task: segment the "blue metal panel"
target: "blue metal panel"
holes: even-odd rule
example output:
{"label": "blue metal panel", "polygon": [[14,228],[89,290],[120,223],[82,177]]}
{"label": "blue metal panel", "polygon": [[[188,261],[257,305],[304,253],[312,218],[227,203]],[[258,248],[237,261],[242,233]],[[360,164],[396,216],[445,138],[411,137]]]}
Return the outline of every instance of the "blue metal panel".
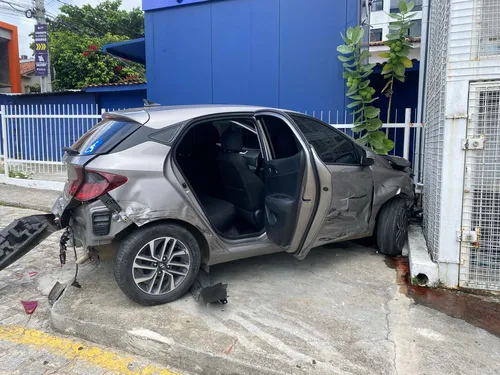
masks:
{"label": "blue metal panel", "polygon": [[346,22],[346,1],[318,0],[313,1],[291,0],[281,2],[280,16],[280,107],[309,112],[315,111],[318,116],[321,111],[330,111],[343,110],[345,101],[342,73],[342,66],[337,57],[336,46],[342,42],[340,35],[344,30]]}
{"label": "blue metal panel", "polygon": [[217,2],[211,4],[212,9],[213,103],[231,103],[278,106],[279,38],[279,0],[241,0]]}
{"label": "blue metal panel", "polygon": [[145,89],[137,89],[129,91],[107,92],[102,92],[98,94],[98,100],[99,108],[103,108],[107,110],[118,109],[122,109],[142,107],[144,106],[143,99],[145,99],[147,95]]}
{"label": "blue metal panel", "polygon": [[211,10],[209,6],[198,5],[198,6],[183,7],[164,9],[146,13],[146,46],[148,93],[148,98],[162,104],[211,103],[212,97]]}
{"label": "blue metal panel", "polygon": [[212,1],[210,0],[142,0],[142,9],[143,11],[158,9],[162,8],[173,7],[203,2]]}

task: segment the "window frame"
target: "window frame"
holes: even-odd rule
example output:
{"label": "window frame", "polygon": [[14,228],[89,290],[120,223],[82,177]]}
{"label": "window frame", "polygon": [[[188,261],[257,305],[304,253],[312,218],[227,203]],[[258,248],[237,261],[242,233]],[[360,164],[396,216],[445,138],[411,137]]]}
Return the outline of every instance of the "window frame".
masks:
{"label": "window frame", "polygon": [[[360,166],[361,164],[362,149],[351,137],[335,128],[331,125],[323,121],[310,116],[299,113],[287,112],[287,115],[293,120],[294,124],[299,130],[307,141],[308,144],[315,149],[316,153],[323,164],[328,165]],[[314,121],[344,138],[351,144],[354,154],[357,160],[357,163],[331,163],[323,161],[318,152],[311,143],[307,139],[307,135],[304,133],[302,131],[296,122],[295,123],[294,117],[299,117]]]}

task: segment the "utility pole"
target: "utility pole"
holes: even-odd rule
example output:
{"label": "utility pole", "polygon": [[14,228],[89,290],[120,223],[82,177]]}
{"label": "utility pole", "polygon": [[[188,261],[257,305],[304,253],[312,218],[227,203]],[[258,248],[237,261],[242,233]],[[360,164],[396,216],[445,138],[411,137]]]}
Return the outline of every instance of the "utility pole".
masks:
{"label": "utility pole", "polygon": [[[47,70],[47,76],[40,76],[40,85],[42,93],[47,92],[52,92],[52,86],[50,61],[48,47],[47,48],[46,58],[48,63]],[[34,0],[35,8],[35,17],[38,25],[46,25],[46,18],[45,11],[44,0]]]}

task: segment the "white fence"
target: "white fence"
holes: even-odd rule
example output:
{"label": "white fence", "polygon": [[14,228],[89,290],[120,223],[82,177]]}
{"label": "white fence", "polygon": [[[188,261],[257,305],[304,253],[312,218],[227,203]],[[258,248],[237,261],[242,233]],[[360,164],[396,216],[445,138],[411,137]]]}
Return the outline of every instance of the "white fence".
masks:
{"label": "white fence", "polygon": [[[62,160],[64,147],[70,146],[100,120],[104,109],[100,109],[95,105],[22,105],[0,106],[2,148],[0,148],[3,161],[0,165],[0,182],[4,182],[24,186],[60,190],[66,178],[66,172]],[[390,154],[404,157],[413,162],[417,182],[421,181],[421,157],[420,148],[423,128],[418,124],[413,124],[411,120],[411,109],[406,109],[404,118],[405,122],[397,123],[397,112],[395,119],[396,123],[387,124],[381,129],[388,132],[390,138],[394,141],[396,146]],[[309,112],[308,114],[330,123],[334,127],[357,139],[361,134],[352,132],[353,125],[347,122],[347,113],[333,112]],[[347,123],[338,123],[343,120]]]}

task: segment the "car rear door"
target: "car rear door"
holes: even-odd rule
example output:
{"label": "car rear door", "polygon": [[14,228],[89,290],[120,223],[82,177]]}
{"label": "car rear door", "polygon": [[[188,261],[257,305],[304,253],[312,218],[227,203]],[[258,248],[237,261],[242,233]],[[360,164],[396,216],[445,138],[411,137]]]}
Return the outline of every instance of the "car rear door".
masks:
{"label": "car rear door", "polygon": [[326,216],[325,203],[331,201],[331,179],[329,173],[325,174],[324,166],[317,165],[315,154],[289,116],[280,111],[269,110],[255,112],[258,130],[264,152],[265,212],[265,225],[268,238],[283,249],[301,259],[305,257],[310,249]]}

